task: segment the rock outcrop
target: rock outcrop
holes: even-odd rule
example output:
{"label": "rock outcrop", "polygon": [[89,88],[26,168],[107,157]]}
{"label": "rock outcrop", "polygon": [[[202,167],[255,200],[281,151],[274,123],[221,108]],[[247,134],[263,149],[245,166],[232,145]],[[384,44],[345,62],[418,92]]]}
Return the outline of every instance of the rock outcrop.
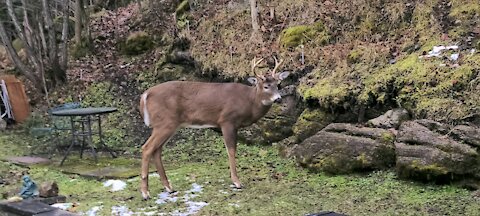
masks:
{"label": "rock outcrop", "polygon": [[396,166],[397,174],[402,178],[407,178],[425,181],[444,182],[449,182],[457,180],[462,180],[466,178],[480,178],[480,156],[475,146],[480,140],[475,132],[477,129],[463,125],[457,126],[449,133],[448,126],[440,123],[428,120],[417,120],[403,123],[400,127],[395,144],[396,158]]}
{"label": "rock outcrop", "polygon": [[320,170],[332,173],[347,173],[356,171],[382,169],[390,167],[395,164],[395,155],[394,144],[395,136],[389,131],[384,129],[361,127],[349,124],[334,123],[329,125],[321,131],[305,140],[300,144],[294,147],[292,154],[296,159],[299,164],[313,170]]}

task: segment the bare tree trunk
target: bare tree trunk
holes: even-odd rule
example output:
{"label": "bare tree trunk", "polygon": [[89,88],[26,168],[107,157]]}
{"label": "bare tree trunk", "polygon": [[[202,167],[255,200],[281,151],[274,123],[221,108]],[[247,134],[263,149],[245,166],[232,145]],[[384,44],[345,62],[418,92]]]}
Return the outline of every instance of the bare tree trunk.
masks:
{"label": "bare tree trunk", "polygon": [[53,21],[49,9],[49,5],[47,0],[42,0],[44,20],[45,20],[45,26],[47,31],[48,39],[47,48],[48,46],[48,54],[50,66],[51,71],[48,74],[52,81],[53,85],[64,82],[66,79],[66,75],[64,70],[60,66],[58,56],[58,46],[56,42],[56,34],[55,30],[53,26]]}
{"label": "bare tree trunk", "polygon": [[76,0],[75,13],[75,42],[78,46],[81,42],[82,26],[83,7],[83,3],[82,0]]}
{"label": "bare tree trunk", "polygon": [[90,19],[90,9],[92,8],[86,8],[88,9],[83,8],[82,12],[83,12],[82,18],[84,31],[86,32],[86,38],[88,45],[90,45],[91,39],[91,33],[89,25]]}
{"label": "bare tree trunk", "polygon": [[252,31],[253,29],[252,35],[253,35],[257,34],[259,30],[258,17],[258,13],[257,9],[256,0],[250,0],[251,11],[252,27]]}
{"label": "bare tree trunk", "polygon": [[[35,67],[39,66],[38,65],[38,61],[34,58],[33,50],[31,46],[31,44],[29,44],[24,32],[24,28],[21,27],[19,22],[16,16],[12,5],[12,1],[10,0],[6,0],[7,8],[9,15],[10,16],[12,20],[18,35],[19,35],[20,39],[24,41],[24,46],[27,56]],[[25,10],[26,5],[25,0],[22,0],[23,7],[24,9],[24,13],[26,13],[26,8]],[[28,18],[24,21],[28,22]]]}
{"label": "bare tree trunk", "polygon": [[0,22],[0,37],[9,55],[16,66],[22,73],[28,79],[34,84],[37,89],[42,89],[42,85],[39,81],[40,79],[35,75],[31,69],[20,60],[20,58],[15,50],[7,33],[4,27],[3,22]]}
{"label": "bare tree trunk", "polygon": [[67,49],[68,45],[67,43],[68,37],[69,15],[68,17],[69,7],[68,0],[65,4],[64,2],[63,11],[63,22],[62,35],[61,40],[62,38],[61,53],[61,67],[64,71],[65,70],[67,69],[68,57]]}

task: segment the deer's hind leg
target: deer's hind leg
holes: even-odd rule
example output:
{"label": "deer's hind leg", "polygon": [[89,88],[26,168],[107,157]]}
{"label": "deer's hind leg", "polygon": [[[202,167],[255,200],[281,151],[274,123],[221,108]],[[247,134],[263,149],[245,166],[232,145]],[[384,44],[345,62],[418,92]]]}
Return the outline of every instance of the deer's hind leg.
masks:
{"label": "deer's hind leg", "polygon": [[172,187],[168,180],[168,178],[165,172],[165,171],[162,160],[162,153],[163,145],[168,142],[168,141],[173,135],[173,133],[172,133],[163,144],[159,146],[157,150],[154,152],[154,156],[153,157],[157,171],[160,177],[161,181],[165,188],[167,192],[171,193],[174,192]]}
{"label": "deer's hind leg", "polygon": [[[175,125],[164,124],[168,126],[158,127],[154,128],[150,137],[142,147],[142,157],[141,180],[141,191],[143,199],[149,199],[150,195],[148,189],[148,181],[149,165],[151,157],[155,154],[155,163],[160,176],[163,182],[164,179],[168,186],[169,186],[167,178],[164,170],[163,165],[160,157],[156,157],[157,154],[161,154],[161,149],[164,144],[168,139],[172,136],[176,129]],[[160,160],[158,164],[156,160]],[[168,188],[171,189],[171,187]]]}

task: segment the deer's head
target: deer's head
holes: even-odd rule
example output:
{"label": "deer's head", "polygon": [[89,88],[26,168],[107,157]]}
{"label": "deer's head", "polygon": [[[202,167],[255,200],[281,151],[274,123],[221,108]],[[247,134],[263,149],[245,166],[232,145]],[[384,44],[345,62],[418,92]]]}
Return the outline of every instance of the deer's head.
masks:
{"label": "deer's head", "polygon": [[274,56],[275,62],[275,67],[271,72],[264,75],[260,75],[255,72],[255,68],[263,59],[256,61],[255,57],[252,61],[252,71],[256,76],[248,78],[249,82],[256,87],[257,92],[257,96],[260,100],[263,105],[268,106],[272,105],[274,102],[278,102],[282,99],[279,91],[278,86],[282,80],[289,76],[289,72],[283,72],[278,74],[276,73],[279,68],[283,62],[282,59],[279,63]]}

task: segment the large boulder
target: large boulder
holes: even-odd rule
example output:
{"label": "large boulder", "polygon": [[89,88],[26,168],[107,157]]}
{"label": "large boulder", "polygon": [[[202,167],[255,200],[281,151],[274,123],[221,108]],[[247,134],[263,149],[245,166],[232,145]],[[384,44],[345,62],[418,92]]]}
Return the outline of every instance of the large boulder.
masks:
{"label": "large boulder", "polygon": [[394,143],[395,137],[393,133],[385,129],[361,127],[349,124],[334,123],[329,125],[321,131],[306,139],[300,144],[295,146],[291,151],[291,155],[294,156],[299,164],[313,170],[320,170],[335,174],[340,173],[347,173],[356,171],[382,169],[392,167],[395,163],[395,156]]}
{"label": "large boulder", "polygon": [[466,126],[457,126],[452,130],[448,130],[448,126],[440,123],[429,120],[417,120],[403,123],[400,127],[395,145],[396,149],[396,166],[397,174],[402,178],[407,178],[426,181],[434,181],[440,183],[469,178],[480,178],[480,159],[479,154],[474,146],[478,143],[478,134],[474,134],[477,129]]}
{"label": "large boulder", "polygon": [[388,111],[384,114],[376,118],[372,119],[367,122],[367,124],[373,127],[384,128],[398,128],[402,122],[410,119],[410,117],[408,111],[402,108],[396,108],[398,109],[393,109]]}

